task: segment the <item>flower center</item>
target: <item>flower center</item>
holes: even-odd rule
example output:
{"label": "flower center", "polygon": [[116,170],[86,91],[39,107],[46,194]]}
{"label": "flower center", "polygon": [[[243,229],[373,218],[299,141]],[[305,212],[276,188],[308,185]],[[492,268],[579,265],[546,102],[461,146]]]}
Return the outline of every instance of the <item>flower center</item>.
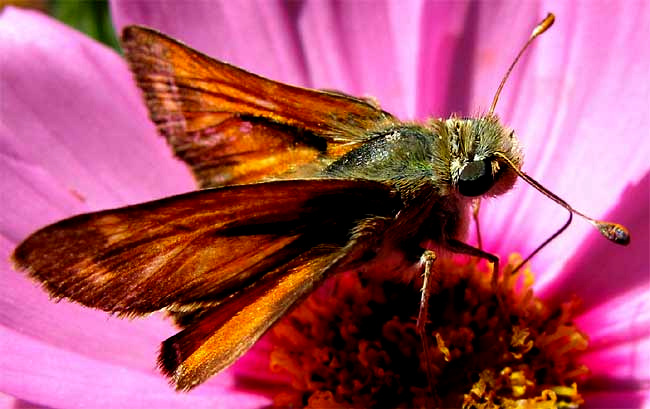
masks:
{"label": "flower center", "polygon": [[[587,369],[577,361],[578,354],[587,347],[587,339],[572,322],[577,300],[572,300],[555,309],[545,306],[532,292],[532,275],[527,269],[501,280],[495,292],[483,264],[475,260],[439,259],[435,262],[435,291],[431,296],[426,334],[431,352],[428,363],[424,358],[421,338],[416,328],[421,283],[402,283],[367,280],[355,273],[340,274],[334,277],[274,327],[271,337],[274,347],[271,356],[271,370],[290,374],[293,391],[280,394],[274,399],[278,406],[323,408],[340,407],[461,407],[465,408],[516,407],[576,407],[583,402],[576,385],[587,375]],[[504,270],[509,272],[519,260],[513,256]],[[427,379],[427,369],[433,376],[431,383]]]}

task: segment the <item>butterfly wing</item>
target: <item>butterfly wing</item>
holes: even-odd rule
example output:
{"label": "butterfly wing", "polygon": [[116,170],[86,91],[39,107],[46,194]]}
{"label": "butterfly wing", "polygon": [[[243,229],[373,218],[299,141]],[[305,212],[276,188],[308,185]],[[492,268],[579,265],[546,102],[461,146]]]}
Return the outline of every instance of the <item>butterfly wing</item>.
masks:
{"label": "butterfly wing", "polygon": [[279,268],[280,274],[275,279],[270,275],[263,277],[244,291],[240,291],[220,305],[207,310],[179,333],[163,342],[159,357],[159,365],[164,373],[171,378],[177,389],[188,390],[230,365],[249,349],[295,302],[311,292],[322,280],[330,267],[339,259],[346,255],[345,251],[325,246],[312,248]]}
{"label": "butterfly wing", "polygon": [[164,308],[187,309],[212,305],[255,282],[262,276],[269,275],[269,280],[286,272],[279,268],[316,247],[327,246],[332,253],[344,246],[356,221],[371,215],[391,215],[398,206],[393,191],[386,186],[376,182],[332,179],[324,180],[288,180],[199,191],[123,208],[76,216],[46,227],[33,234],[17,247],[13,255],[15,265],[40,281],[53,296],[68,298],[88,306],[123,315],[141,315]]}
{"label": "butterfly wing", "polygon": [[151,118],[178,156],[190,166],[202,187],[249,183],[288,175],[301,177],[313,175],[317,170],[366,141],[376,131],[386,127],[394,121],[393,117],[368,101],[339,93],[307,89],[284,84],[264,78],[211,58],[179,42],[151,29],[131,25],[123,31],[122,42],[126,57],[144,94]]}

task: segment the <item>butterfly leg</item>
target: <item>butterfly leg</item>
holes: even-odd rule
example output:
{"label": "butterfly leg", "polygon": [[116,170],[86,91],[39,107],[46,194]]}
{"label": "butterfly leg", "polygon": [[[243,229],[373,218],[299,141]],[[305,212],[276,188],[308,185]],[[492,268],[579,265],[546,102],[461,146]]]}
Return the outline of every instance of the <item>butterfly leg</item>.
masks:
{"label": "butterfly leg", "polygon": [[480,229],[479,216],[480,207],[481,203],[481,200],[482,199],[478,198],[473,201],[473,211],[472,213],[474,222],[476,229],[478,249],[482,250],[483,248],[482,238]]}
{"label": "butterfly leg", "polygon": [[420,306],[417,319],[416,326],[418,334],[421,340],[425,364],[426,374],[429,387],[433,396],[437,396],[434,392],[434,378],[431,366],[431,351],[429,342],[430,338],[426,331],[426,325],[428,321],[428,305],[430,296],[432,292],[432,279],[433,265],[436,259],[436,254],[430,250],[425,250],[420,259],[420,263],[423,267],[423,280],[422,284]]}

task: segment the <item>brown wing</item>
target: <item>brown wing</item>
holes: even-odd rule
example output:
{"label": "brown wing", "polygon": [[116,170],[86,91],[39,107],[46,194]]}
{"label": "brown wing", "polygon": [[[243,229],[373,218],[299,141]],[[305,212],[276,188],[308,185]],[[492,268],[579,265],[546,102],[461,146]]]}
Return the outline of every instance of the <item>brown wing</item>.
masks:
{"label": "brown wing", "polygon": [[192,388],[233,363],[243,354],[298,300],[307,294],[322,281],[328,267],[345,254],[343,250],[337,250],[327,247],[315,247],[280,267],[278,277],[265,276],[249,288],[236,294],[217,307],[208,310],[193,323],[163,343],[159,357],[159,365],[164,373],[171,378],[177,389],[187,390]]}
{"label": "brown wing", "polygon": [[144,314],[167,307],[197,306],[210,305],[253,283],[261,276],[281,272],[277,269],[316,246],[329,245],[334,251],[344,245],[355,222],[370,215],[392,214],[397,207],[393,192],[386,186],[374,182],[329,179],[280,181],[199,191],[123,208],[76,216],[41,229],[25,240],[15,251],[13,257],[15,265],[40,281],[53,296],[68,298],[88,306],[126,315]]}
{"label": "brown wing", "polygon": [[293,172],[305,176],[304,166],[309,172],[315,164],[321,163],[321,167],[361,144],[377,130],[385,127],[394,121],[393,117],[367,101],[342,94],[296,87],[269,80],[209,57],[156,31],[144,27],[130,26],[123,30],[122,43],[126,57],[144,94],[151,118],[172,146],[177,156],[189,164],[202,187],[249,183]]}

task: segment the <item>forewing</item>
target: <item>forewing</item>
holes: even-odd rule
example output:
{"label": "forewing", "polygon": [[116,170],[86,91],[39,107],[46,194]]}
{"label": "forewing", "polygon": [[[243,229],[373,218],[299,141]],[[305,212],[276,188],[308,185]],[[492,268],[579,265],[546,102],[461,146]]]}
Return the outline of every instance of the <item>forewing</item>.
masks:
{"label": "forewing", "polygon": [[365,181],[328,179],[324,180],[288,180],[199,191],[123,208],[76,216],[41,229],[25,240],[14,252],[13,259],[17,268],[26,270],[43,284],[53,296],[69,298],[85,305],[121,314],[134,315],[144,314],[167,307],[209,305],[254,282],[258,277],[273,271],[315,246],[328,243],[336,247],[345,244],[349,231],[357,221],[370,215],[393,214],[397,207],[393,192],[383,184]]}
{"label": "forewing", "polygon": [[177,155],[191,166],[200,184],[204,187],[248,183],[295,172],[304,175],[303,166],[310,170],[319,163],[323,166],[366,141],[377,130],[385,127],[394,121],[393,117],[367,101],[339,93],[313,90],[287,85],[264,78],[211,58],[181,43],[151,29],[131,25],[123,31],[122,46],[138,84],[142,90],[152,119],[161,134],[165,136]]}

